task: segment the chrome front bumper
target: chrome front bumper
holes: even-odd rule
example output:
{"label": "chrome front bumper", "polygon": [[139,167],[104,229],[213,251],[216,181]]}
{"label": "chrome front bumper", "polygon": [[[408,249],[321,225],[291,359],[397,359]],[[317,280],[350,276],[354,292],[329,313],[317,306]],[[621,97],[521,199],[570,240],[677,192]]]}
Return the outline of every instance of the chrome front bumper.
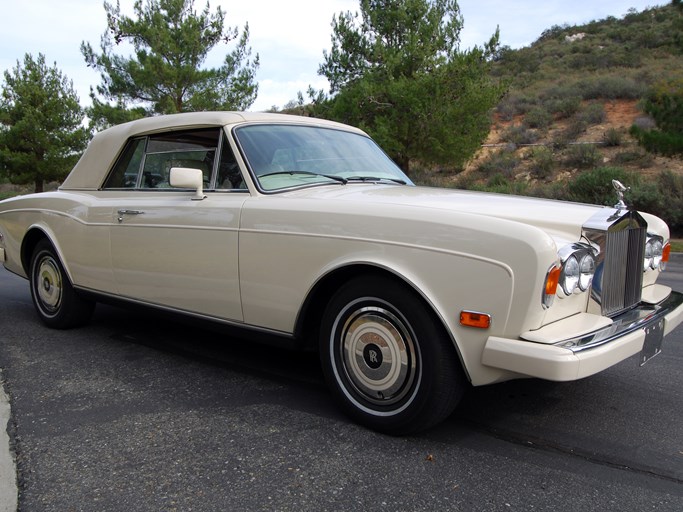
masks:
{"label": "chrome front bumper", "polygon": [[[683,294],[672,291],[667,298],[656,304],[643,304],[611,320],[593,315],[579,315],[558,322],[546,331],[544,342],[490,336],[485,345],[481,360],[484,365],[507,370],[523,375],[557,381],[576,380],[599,372],[633,355],[641,353],[641,363],[660,352],[661,340],[683,321]],[[582,330],[593,321],[598,322],[601,318],[603,324],[600,328],[579,334],[571,334]],[[562,332],[570,337],[551,342],[551,336]]]}
{"label": "chrome front bumper", "polygon": [[[556,343],[555,346],[566,348],[574,352],[578,352],[596,347],[613,341],[635,331],[646,329],[675,312],[683,303],[683,294],[672,291],[668,298],[658,304],[652,305],[642,305],[626,312],[613,319],[610,325],[592,333]],[[666,327],[663,335],[667,334],[680,323],[680,319],[675,324],[672,320],[665,322]],[[681,316],[683,312],[682,308],[677,316]]]}

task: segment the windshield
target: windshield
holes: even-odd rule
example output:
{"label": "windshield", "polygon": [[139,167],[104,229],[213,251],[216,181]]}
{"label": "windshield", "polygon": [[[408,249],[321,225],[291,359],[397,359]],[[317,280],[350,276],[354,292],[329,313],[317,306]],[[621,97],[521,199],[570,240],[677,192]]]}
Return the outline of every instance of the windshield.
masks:
{"label": "windshield", "polygon": [[381,182],[397,184],[411,184],[410,180],[372,140],[360,134],[334,129],[310,126],[273,124],[269,125],[251,125],[238,127],[234,132],[249,167],[263,190],[270,191],[302,186],[326,184],[344,185],[348,183]]}

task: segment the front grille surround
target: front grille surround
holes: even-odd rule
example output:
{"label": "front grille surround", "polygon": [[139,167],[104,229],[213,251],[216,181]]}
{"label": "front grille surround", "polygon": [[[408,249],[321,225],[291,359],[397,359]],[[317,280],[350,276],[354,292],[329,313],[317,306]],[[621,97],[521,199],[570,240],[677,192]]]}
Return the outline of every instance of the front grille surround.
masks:
{"label": "front grille surround", "polygon": [[596,273],[592,284],[591,297],[600,305],[601,313],[606,316],[615,316],[639,304],[642,296],[643,270],[644,253],[647,234],[647,223],[638,212],[630,210],[617,210],[606,208],[598,213],[584,225],[583,235],[599,252],[596,263]]}

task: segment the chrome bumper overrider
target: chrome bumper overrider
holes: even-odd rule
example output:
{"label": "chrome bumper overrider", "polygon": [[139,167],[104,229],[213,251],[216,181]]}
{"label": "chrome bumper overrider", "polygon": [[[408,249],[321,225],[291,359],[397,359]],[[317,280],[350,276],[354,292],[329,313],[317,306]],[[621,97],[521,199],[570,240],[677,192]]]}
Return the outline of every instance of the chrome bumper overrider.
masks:
{"label": "chrome bumper overrider", "polygon": [[[640,305],[612,319],[613,323],[604,328],[589,334],[555,343],[555,346],[578,352],[605,344],[622,337],[634,331],[644,329],[654,324],[674,311],[683,304],[683,294],[672,291],[669,297],[657,305]],[[672,330],[668,329],[665,334]]]}

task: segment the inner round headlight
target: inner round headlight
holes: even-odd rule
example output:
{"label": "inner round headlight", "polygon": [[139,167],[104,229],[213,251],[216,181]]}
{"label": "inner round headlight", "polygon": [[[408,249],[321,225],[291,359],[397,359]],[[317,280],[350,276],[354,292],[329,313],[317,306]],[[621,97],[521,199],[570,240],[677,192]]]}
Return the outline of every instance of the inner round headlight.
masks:
{"label": "inner round headlight", "polygon": [[651,269],[657,269],[661,265],[663,252],[663,244],[662,240],[656,239],[652,244],[652,260]]}
{"label": "inner round headlight", "polygon": [[570,295],[574,292],[579,284],[580,276],[580,267],[579,263],[574,255],[572,255],[565,261],[562,274],[561,285],[565,294]]}
{"label": "inner round headlight", "polygon": [[652,267],[653,257],[653,247],[652,242],[648,241],[645,246],[645,250],[643,266],[643,270],[645,271]]}
{"label": "inner round headlight", "polygon": [[582,291],[586,291],[590,287],[595,271],[595,261],[594,257],[590,254],[585,254],[581,259],[579,264],[580,270],[579,283],[579,287]]}

